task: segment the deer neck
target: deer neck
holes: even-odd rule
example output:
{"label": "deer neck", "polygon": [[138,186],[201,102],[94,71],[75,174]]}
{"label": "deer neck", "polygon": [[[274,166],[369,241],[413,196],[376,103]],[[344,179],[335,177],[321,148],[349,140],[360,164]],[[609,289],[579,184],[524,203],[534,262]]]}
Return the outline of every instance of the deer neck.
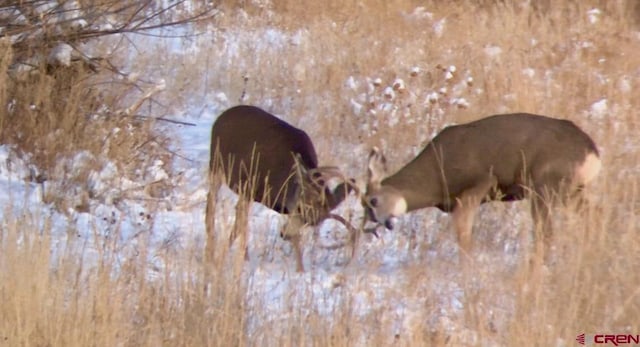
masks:
{"label": "deer neck", "polygon": [[406,200],[407,211],[411,211],[427,207],[435,206],[442,203],[443,192],[441,182],[442,180],[437,165],[430,165],[425,160],[414,160],[398,172],[382,181],[382,186],[391,186]]}

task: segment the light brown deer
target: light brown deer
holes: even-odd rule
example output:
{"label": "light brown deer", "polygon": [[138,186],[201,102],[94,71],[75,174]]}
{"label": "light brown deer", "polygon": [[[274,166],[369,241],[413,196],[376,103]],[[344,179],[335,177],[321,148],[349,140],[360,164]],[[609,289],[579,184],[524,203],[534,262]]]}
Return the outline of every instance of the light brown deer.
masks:
{"label": "light brown deer", "polygon": [[[210,171],[224,174],[228,185],[236,192],[254,201],[259,202],[278,212],[289,215],[289,221],[280,236],[292,242],[297,264],[297,271],[303,271],[302,253],[300,244],[301,230],[305,225],[317,225],[327,218],[333,218],[343,223],[353,233],[353,228],[343,217],[330,213],[355,187],[354,180],[345,180],[339,169],[332,167],[319,167],[315,149],[309,136],[302,130],[295,127],[257,107],[242,105],[229,108],[219,116],[212,127]],[[211,223],[216,189],[212,185],[207,204],[207,231],[210,242],[215,242]],[[343,181],[333,189],[328,186],[329,180],[336,177]],[[231,232],[230,245],[236,239],[236,232]]]}
{"label": "light brown deer", "polygon": [[572,122],[531,114],[519,113],[497,115],[460,125],[445,127],[412,161],[392,175],[384,178],[386,167],[384,156],[375,147],[369,156],[367,192],[361,201],[369,219],[383,225],[388,229],[393,229],[394,218],[411,211],[428,207],[436,207],[445,212],[452,212],[459,243],[465,253],[469,251],[472,226],[475,213],[480,204],[493,200],[506,201],[520,200],[527,197],[531,199],[531,211],[535,224],[534,231],[543,230],[543,236],[535,238],[537,249],[542,249],[541,237],[547,246],[551,238],[551,226],[550,213],[554,204],[574,197],[588,183],[596,177],[601,167],[598,150],[593,140]]}

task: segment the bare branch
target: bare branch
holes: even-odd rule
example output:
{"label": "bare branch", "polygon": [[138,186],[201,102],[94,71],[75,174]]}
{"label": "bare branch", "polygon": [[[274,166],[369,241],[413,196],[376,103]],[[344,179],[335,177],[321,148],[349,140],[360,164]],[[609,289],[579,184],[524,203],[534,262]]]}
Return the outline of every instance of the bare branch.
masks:
{"label": "bare branch", "polygon": [[[82,42],[104,36],[127,33],[134,34],[143,33],[158,29],[190,24],[207,20],[214,18],[218,12],[215,7],[205,7],[198,12],[185,14],[179,11],[179,7],[187,1],[179,1],[166,7],[155,8],[156,2],[149,0],[140,0],[132,2],[125,2],[115,1],[99,5],[66,7],[55,2],[22,2],[18,5],[0,5],[0,13],[6,13],[4,17],[0,17],[0,37],[10,37],[13,42],[13,48],[17,51],[24,51],[30,47],[34,47],[34,43],[40,42],[46,46],[54,42],[66,42],[70,44],[76,42]],[[113,18],[116,23],[106,23],[107,18]],[[48,4],[53,7],[41,9]],[[17,18],[23,18],[22,23]],[[99,21],[103,22],[101,27]]]}

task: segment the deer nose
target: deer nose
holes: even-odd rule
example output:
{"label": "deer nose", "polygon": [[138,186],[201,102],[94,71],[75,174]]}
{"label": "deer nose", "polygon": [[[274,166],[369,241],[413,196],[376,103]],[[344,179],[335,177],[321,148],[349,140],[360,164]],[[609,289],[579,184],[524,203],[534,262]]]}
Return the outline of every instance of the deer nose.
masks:
{"label": "deer nose", "polygon": [[366,205],[364,207],[365,219],[371,221],[377,222],[374,212],[370,206]]}
{"label": "deer nose", "polygon": [[286,241],[290,240],[291,236],[287,234],[286,233],[281,231],[280,233],[280,237],[284,240]]}
{"label": "deer nose", "polygon": [[392,218],[387,219],[384,223],[385,227],[390,230],[393,230],[394,226],[394,224]]}

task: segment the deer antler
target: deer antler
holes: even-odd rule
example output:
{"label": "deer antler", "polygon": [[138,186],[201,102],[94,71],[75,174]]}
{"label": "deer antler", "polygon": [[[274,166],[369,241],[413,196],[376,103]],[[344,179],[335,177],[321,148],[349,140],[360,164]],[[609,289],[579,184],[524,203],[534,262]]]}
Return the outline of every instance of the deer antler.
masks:
{"label": "deer antler", "polygon": [[354,179],[350,179],[345,177],[344,173],[337,167],[333,166],[324,166],[309,170],[308,169],[307,175],[310,181],[315,185],[320,188],[324,188],[327,181],[333,178],[338,178],[340,182],[350,187],[351,190],[355,191],[358,196],[360,196],[361,192]]}

